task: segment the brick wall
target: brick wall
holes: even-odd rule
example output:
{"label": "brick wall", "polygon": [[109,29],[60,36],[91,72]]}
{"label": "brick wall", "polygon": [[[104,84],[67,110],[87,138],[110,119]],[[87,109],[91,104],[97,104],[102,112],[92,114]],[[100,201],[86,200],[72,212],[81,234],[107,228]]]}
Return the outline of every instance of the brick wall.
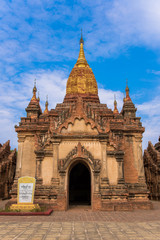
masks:
{"label": "brick wall", "polygon": [[13,182],[15,174],[16,166],[16,150],[15,148],[12,152],[10,149],[10,141],[8,141],[2,146],[0,143],[0,198],[2,199],[6,199],[10,197],[10,195],[9,193],[11,189]]}

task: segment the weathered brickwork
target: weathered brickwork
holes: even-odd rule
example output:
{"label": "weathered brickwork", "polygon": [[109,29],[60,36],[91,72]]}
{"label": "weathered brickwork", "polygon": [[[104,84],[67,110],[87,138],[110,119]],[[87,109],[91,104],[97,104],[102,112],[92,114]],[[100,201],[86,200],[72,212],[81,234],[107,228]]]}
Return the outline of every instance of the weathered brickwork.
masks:
{"label": "weathered brickwork", "polygon": [[[97,84],[94,75],[85,58],[83,48],[83,41],[81,38],[80,52],[79,57],[68,79],[66,93],[63,103],[57,105],[55,109],[48,110],[48,100],[46,104],[45,112],[41,112],[40,101],[36,96],[36,85],[33,89],[33,96],[26,110],[28,116],[22,118],[20,123],[15,128],[18,135],[18,157],[17,162],[16,175],[12,192],[12,202],[16,201],[17,187],[17,179],[22,176],[31,176],[36,177],[36,181],[35,202],[42,204],[49,204],[53,209],[60,210],[67,210],[74,199],[75,203],[80,198],[92,205],[92,210],[129,210],[135,208],[142,208],[147,209],[151,207],[148,197],[148,192],[145,181],[142,151],[142,135],[144,131],[139,117],[136,117],[136,109],[129,95],[129,88],[126,86],[126,95],[122,110],[119,114],[117,107],[117,101],[114,102],[114,111],[108,108],[106,104],[101,104],[99,100]],[[84,183],[82,191],[82,183],[85,177],[86,173],[90,182]],[[79,171],[74,170],[79,163]],[[71,171],[73,174],[73,181],[71,177]],[[77,180],[79,175],[81,180]]]}
{"label": "weathered brickwork", "polygon": [[145,175],[146,179],[147,186],[150,192],[150,199],[159,200],[160,200],[160,139],[159,137],[159,142],[154,145],[150,142],[149,141],[147,149],[144,152],[143,160],[144,160]]}
{"label": "weathered brickwork", "polygon": [[10,195],[9,193],[11,189],[14,180],[16,169],[16,150],[15,148],[12,152],[10,149],[10,142],[8,141],[2,146],[0,143],[0,198],[2,199],[6,199],[10,197]]}
{"label": "weathered brickwork", "polygon": [[138,172],[134,165],[135,164],[134,162],[134,158],[133,145],[132,138],[131,136],[127,136],[125,140],[125,147],[124,164],[124,174],[125,182],[131,183],[135,183],[138,182]]}

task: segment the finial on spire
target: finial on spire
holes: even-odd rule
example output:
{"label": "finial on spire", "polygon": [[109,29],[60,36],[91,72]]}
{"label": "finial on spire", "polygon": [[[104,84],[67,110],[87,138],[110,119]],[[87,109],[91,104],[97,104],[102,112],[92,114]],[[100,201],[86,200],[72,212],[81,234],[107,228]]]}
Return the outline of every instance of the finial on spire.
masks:
{"label": "finial on spire", "polygon": [[32,100],[36,100],[36,94],[37,90],[36,85],[36,78],[34,81],[33,94]]}
{"label": "finial on spire", "polygon": [[125,91],[128,91],[129,93],[128,83],[128,79],[126,79],[126,87]]}
{"label": "finial on spire", "polygon": [[48,104],[49,106],[48,99],[48,94],[46,97],[45,107],[44,114],[48,114],[49,110],[48,112]]}
{"label": "finial on spire", "polygon": [[81,34],[80,45],[80,49],[79,56],[77,61],[76,66],[80,67],[84,67],[88,65],[87,61],[86,61],[83,47],[84,42],[82,34],[82,28],[81,30]]}
{"label": "finial on spire", "polygon": [[114,93],[114,109],[113,113],[115,114],[119,114],[117,107],[116,95]]}
{"label": "finial on spire", "polygon": [[82,27],[81,30],[81,34],[80,45],[81,43],[84,44],[84,42],[82,32]]}

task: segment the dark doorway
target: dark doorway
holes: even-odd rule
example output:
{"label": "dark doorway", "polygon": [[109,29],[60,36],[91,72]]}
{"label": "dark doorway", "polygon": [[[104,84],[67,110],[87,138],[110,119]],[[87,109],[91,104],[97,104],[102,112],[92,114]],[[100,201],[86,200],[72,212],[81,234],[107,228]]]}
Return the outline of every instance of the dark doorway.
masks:
{"label": "dark doorway", "polygon": [[69,179],[69,204],[72,205],[91,205],[91,181],[90,172],[88,168],[83,164],[82,163],[78,163],[71,169]]}

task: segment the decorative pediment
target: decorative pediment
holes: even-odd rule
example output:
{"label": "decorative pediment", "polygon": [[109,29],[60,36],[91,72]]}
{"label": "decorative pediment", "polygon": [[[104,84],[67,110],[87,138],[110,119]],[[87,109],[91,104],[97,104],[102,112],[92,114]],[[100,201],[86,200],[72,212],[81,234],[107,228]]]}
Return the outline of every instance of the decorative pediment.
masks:
{"label": "decorative pediment", "polygon": [[61,133],[65,134],[71,132],[75,133],[76,132],[87,132],[95,134],[102,133],[103,131],[101,127],[98,123],[88,116],[83,105],[83,101],[81,97],[79,97],[74,110],[73,108],[69,115],[69,117],[64,120],[64,122],[60,124],[56,130],[56,133]]}
{"label": "decorative pediment", "polygon": [[74,122],[69,122],[67,125],[62,127],[61,129],[61,133],[77,133],[84,134],[82,133],[88,134],[92,134],[97,135],[98,133],[97,127],[92,124],[89,122],[84,122],[86,121],[82,118],[80,119],[76,118],[75,117]]}
{"label": "decorative pediment", "polygon": [[80,142],[79,142],[77,146],[73,149],[69,153],[64,159],[59,159],[58,166],[59,171],[62,172],[66,171],[67,167],[71,164],[70,163],[77,160],[77,158],[80,159],[84,159],[88,164],[94,171],[99,172],[101,167],[101,165],[100,160],[94,158],[90,152],[83,146],[82,146]]}

